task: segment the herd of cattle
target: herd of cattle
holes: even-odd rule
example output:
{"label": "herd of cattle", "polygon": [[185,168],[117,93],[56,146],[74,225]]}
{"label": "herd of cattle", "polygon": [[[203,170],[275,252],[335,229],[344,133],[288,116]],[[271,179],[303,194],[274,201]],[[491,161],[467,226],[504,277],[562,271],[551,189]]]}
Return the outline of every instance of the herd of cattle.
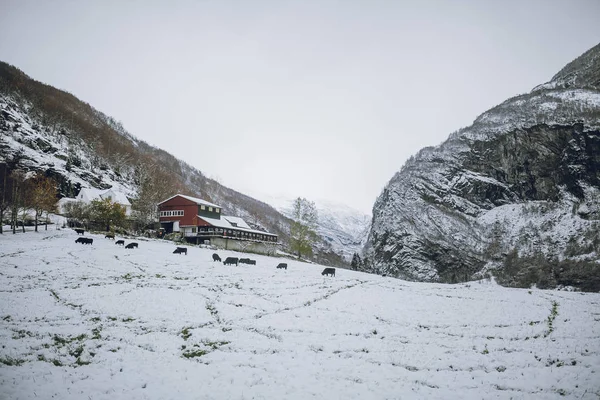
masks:
{"label": "herd of cattle", "polygon": [[[256,260],[248,258],[227,257],[223,263],[225,265],[233,265],[238,266],[238,264],[256,265]],[[126,249],[138,248],[138,242],[132,242],[125,245],[124,240],[118,240],[114,243],[117,245],[124,245]],[[335,277],[335,268],[328,267],[322,271],[321,275]],[[93,239],[91,238],[80,237],[76,239],[75,243],[88,244],[93,244]],[[175,254],[183,254],[187,255],[187,248],[183,247],[178,247],[172,252]],[[213,262],[217,261],[221,262],[220,256],[216,253],[212,254]],[[279,263],[276,268],[279,269],[283,269],[287,270],[287,263]],[[106,233],[105,238],[115,239],[114,233]],[[79,236],[79,234],[83,235],[86,230],[77,228],[75,230]]]}

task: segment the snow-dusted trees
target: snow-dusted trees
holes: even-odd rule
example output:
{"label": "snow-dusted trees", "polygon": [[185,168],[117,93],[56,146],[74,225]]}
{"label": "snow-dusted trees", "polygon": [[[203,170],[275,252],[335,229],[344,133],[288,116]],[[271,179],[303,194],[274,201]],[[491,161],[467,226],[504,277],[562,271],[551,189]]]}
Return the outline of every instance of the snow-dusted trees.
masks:
{"label": "snow-dusted trees", "polygon": [[135,219],[143,229],[157,220],[157,204],[177,193],[179,188],[167,171],[160,167],[151,165],[140,165],[136,168],[135,175],[135,182],[138,187],[137,195],[132,201],[132,207]]}
{"label": "snow-dusted trees", "polygon": [[290,227],[290,247],[292,252],[300,258],[302,254],[307,255],[312,255],[312,247],[317,238],[315,231],[317,226],[318,216],[315,203],[311,202],[304,198],[299,197],[294,201],[292,217],[293,221]]}
{"label": "snow-dusted trees", "polygon": [[81,201],[74,201],[76,202],[66,203],[63,207],[63,212],[64,216],[71,220],[75,220],[85,225],[85,221],[89,221],[90,217],[90,206]]}
{"label": "snow-dusted trees", "polygon": [[363,261],[358,253],[354,253],[353,256],[351,263],[351,266],[353,270],[362,270],[363,265]]}
{"label": "snow-dusted trees", "polygon": [[[13,234],[15,234],[17,227],[19,214],[22,209],[24,212],[27,208],[26,203],[27,187],[27,183],[25,179],[25,174],[19,170],[13,170],[10,175],[11,181],[12,182],[11,189],[11,222]],[[25,232],[24,222],[25,222],[23,217],[23,232]]]}

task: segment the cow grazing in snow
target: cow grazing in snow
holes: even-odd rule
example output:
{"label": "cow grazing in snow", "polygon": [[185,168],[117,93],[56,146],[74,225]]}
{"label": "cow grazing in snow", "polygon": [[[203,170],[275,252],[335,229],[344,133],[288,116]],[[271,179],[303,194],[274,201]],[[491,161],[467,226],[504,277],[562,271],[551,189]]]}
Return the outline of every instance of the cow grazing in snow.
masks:
{"label": "cow grazing in snow", "polygon": [[227,257],[223,263],[225,265],[238,265],[238,258],[234,257]]}
{"label": "cow grazing in snow", "polygon": [[278,264],[276,268],[279,269],[283,269],[287,270],[287,263],[281,263],[279,264]]}
{"label": "cow grazing in snow", "polygon": [[217,253],[214,253],[212,256],[213,260],[214,261],[212,262],[217,261],[221,262],[221,259]]}
{"label": "cow grazing in snow", "polygon": [[85,231],[84,229],[76,228],[74,229],[77,234],[79,235],[79,234],[83,235]]}
{"label": "cow grazing in snow", "polygon": [[175,254],[183,254],[187,255],[187,248],[182,247],[178,247],[172,252]]}
{"label": "cow grazing in snow", "polygon": [[127,249],[139,248],[138,247],[138,243],[134,242],[132,242],[128,244],[124,247]]}
{"label": "cow grazing in snow", "polygon": [[114,243],[117,245],[124,245],[124,240],[118,240]]}
{"label": "cow grazing in snow", "polygon": [[335,276],[335,268],[325,268],[322,273],[323,276]]}

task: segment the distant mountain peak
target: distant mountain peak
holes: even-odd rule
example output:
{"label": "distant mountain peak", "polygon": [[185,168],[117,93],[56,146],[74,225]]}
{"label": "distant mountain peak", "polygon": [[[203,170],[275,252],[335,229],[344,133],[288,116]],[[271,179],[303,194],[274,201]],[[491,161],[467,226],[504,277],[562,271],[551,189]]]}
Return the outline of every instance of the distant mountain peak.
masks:
{"label": "distant mountain peak", "polygon": [[600,43],[569,63],[556,74],[552,78],[549,82],[538,86],[533,90],[548,89],[584,88],[600,90]]}

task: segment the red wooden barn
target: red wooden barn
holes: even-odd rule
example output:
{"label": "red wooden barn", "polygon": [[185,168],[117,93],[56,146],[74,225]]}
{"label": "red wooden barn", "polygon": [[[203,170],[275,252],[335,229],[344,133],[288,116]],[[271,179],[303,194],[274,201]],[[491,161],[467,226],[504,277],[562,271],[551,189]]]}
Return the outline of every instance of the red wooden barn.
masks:
{"label": "red wooden barn", "polygon": [[251,228],[242,218],[222,215],[220,206],[201,199],[181,194],[177,194],[165,200],[158,204],[160,225],[167,233],[180,232],[187,241],[193,243],[205,243],[209,242],[220,247],[236,249],[240,247],[240,243],[232,243],[231,241],[277,244],[278,238],[275,234]]}

